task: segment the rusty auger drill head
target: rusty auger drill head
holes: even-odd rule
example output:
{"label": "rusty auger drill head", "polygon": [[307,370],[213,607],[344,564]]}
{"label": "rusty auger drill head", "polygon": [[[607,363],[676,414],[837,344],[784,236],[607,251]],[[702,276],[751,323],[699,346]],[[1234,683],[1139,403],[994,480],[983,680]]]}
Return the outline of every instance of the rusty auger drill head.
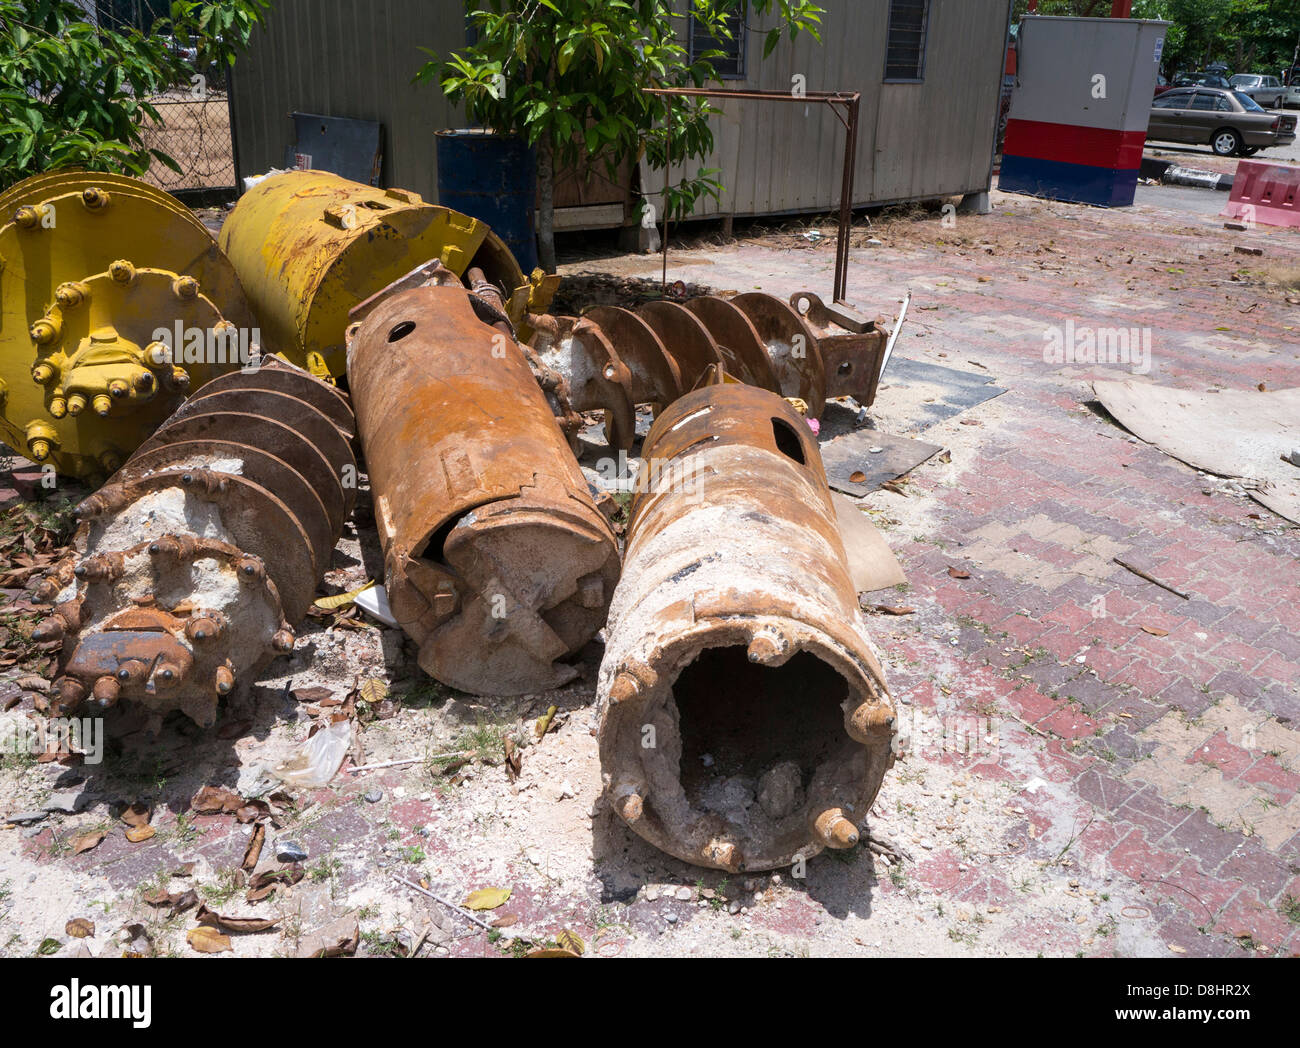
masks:
{"label": "rusty auger drill head", "polygon": [[730,298],[706,296],[679,303],[665,300],[647,303],[633,310],[604,305],[590,308],[580,317],[528,317],[534,332],[528,347],[555,387],[554,396],[575,413],[603,411],[609,445],[627,451],[635,440],[635,410],[639,404],[662,409],[693,389],[726,381],[724,377],[805,402],[810,417],[820,418],[828,398],[853,396],[865,407],[874,401],[889,332],[881,321],[864,319],[846,307],[827,306],[812,292],[796,293],[789,302],[755,291]]}
{"label": "rusty auger drill head", "polygon": [[569,660],[602,626],[620,564],[614,535],[594,503],[581,472],[517,342],[476,309],[475,295],[460,286],[434,284],[392,294],[376,304],[350,339],[347,369],[374,498],[389,604],[398,622],[420,648],[419,665],[430,675],[461,690],[488,695],[518,694],[560,686],[577,675]]}
{"label": "rusty auger drill head", "polygon": [[84,707],[102,711],[124,702],[145,706],[157,719],[177,708],[203,727],[214,723],[219,701],[276,655],[293,649],[292,625],[305,615],[355,497],[354,419],[346,399],[335,390],[294,367],[270,359],[255,370],[227,374],[201,388],[98,492],[81,503],[72,553],[37,587],[37,598],[55,605],[38,630],[44,640],[62,640],[55,711],[66,716]]}
{"label": "rusty auger drill head", "polygon": [[650,480],[634,499],[623,573],[612,604],[598,694],[602,775],[612,807],[634,831],[661,849],[693,864],[735,871],[773,869],[828,849],[852,848],[891,760],[895,715],[878,658],[868,638],[815,439],[805,420],[781,397],[752,387],[730,384],[696,391],[677,401],[656,420],[642,452]]}

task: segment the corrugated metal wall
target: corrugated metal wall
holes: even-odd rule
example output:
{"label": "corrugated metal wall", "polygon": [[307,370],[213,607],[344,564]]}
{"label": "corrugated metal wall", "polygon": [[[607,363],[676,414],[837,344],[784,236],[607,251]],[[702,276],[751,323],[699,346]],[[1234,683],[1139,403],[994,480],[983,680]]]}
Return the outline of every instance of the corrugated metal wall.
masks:
{"label": "corrugated metal wall", "polygon": [[[855,175],[855,206],[983,191],[988,185],[993,140],[998,114],[1011,0],[932,0],[922,83],[883,83],[889,0],[830,1],[824,18],[820,44],[806,36],[782,44],[762,61],[763,29],[775,23],[771,16],[751,20],[746,80],[726,80],[724,88],[790,91],[795,74],[804,75],[808,91],[860,91],[862,96]],[[832,210],[839,202],[845,129],[826,105],[730,100],[714,103],[722,112],[714,124],[715,152],[698,167],[721,169],[725,190],[718,201],[702,200],[695,214],[758,215]],[[663,185],[664,173],[642,170],[646,186],[652,190]]]}
{"label": "corrugated metal wall", "polygon": [[240,178],[282,165],[294,132],[289,114],[294,111],[378,121],[384,125],[383,185],[404,187],[436,201],[435,131],[463,125],[463,113],[446,102],[436,85],[410,83],[416,72],[428,59],[421,46],[443,53],[465,46],[464,0],[276,0],[268,17],[268,27],[255,33],[249,52],[238,60],[232,89],[234,130]]}
{"label": "corrugated metal wall", "polygon": [[[889,0],[827,0],[821,45],[807,37],[783,42],[763,61],[761,31],[750,34],[746,81],[728,80],[723,86],[789,91],[794,73],[805,75],[807,90],[857,90],[863,93],[855,195],[856,205],[959,194],[987,188],[1011,0],[932,0],[924,81],[918,84],[883,84]],[[435,131],[463,122],[434,86],[409,83],[425,58],[419,46],[447,52],[463,45],[465,38],[462,0],[277,0],[268,22],[237,66],[234,87],[235,134],[241,176],[281,165],[292,131],[288,113],[297,111],[381,121],[385,129],[384,184],[402,186],[436,200]],[[724,104],[715,129],[716,154],[700,166],[721,168],[726,191],[719,202],[704,201],[698,213],[765,214],[830,210],[838,203],[843,143],[843,126],[825,106],[733,101]],[[651,188],[662,183],[662,171],[648,179]]]}

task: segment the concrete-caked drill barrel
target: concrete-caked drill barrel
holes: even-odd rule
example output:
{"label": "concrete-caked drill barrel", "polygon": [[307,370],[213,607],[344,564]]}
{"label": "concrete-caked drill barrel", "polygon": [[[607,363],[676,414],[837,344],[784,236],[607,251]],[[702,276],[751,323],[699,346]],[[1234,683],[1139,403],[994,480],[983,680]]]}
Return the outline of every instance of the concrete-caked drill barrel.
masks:
{"label": "concrete-caked drill barrel", "polygon": [[614,810],[645,840],[689,863],[734,871],[774,869],[829,848],[852,847],[892,759],[895,713],[858,602],[817,445],[806,422],[779,395],[731,383],[699,390],[673,403],[656,421],[646,441],[620,582],[612,603],[598,691],[602,777]]}
{"label": "concrete-caked drill barrel", "polygon": [[420,648],[419,665],[432,676],[461,690],[488,695],[518,694],[560,686],[577,673],[565,660],[579,651],[602,625],[620,564],[614,535],[598,508],[521,350],[503,327],[481,318],[482,301],[459,286],[427,286],[396,293],[379,303],[350,338],[347,370],[374,500],[377,526],[384,553],[387,595],[394,617]]}
{"label": "concrete-caked drill barrel", "polygon": [[63,640],[58,667],[56,711],[69,715],[87,704],[101,710],[126,701],[146,707],[157,719],[177,708],[203,727],[214,723],[220,699],[277,654],[293,650],[293,627],[307,612],[355,498],[354,418],[346,399],[334,389],[292,366],[270,359],[255,370],[235,372],[212,381],[189,399],[101,490],[77,507],[79,526],[71,552],[39,586],[36,597],[55,606],[33,635],[39,640]]}
{"label": "concrete-caked drill barrel", "polygon": [[349,310],[422,264],[436,259],[458,276],[475,266],[500,290],[512,321],[520,323],[528,311],[544,311],[558,281],[536,270],[532,277],[523,274],[506,245],[483,222],[450,209],[427,203],[417,194],[397,188],[381,189],[357,183],[323,171],[294,171],[267,177],[245,192],[221,229],[220,243],[235,267],[261,322],[265,347],[320,376],[343,377]]}
{"label": "concrete-caked drill barrel", "polygon": [[29,178],[0,194],[0,438],[21,453],[70,475],[100,480],[112,473],[194,388],[243,364],[258,336],[234,270],[202,223],[173,197],[138,180],[104,173],[61,171]]}

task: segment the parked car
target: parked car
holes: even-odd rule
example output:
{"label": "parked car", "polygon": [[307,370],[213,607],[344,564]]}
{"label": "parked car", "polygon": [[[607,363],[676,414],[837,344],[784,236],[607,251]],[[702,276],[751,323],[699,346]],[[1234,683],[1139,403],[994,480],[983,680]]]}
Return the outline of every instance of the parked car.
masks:
{"label": "parked car", "polygon": [[1282,103],[1284,107],[1295,107],[1300,108],[1300,67],[1291,71],[1288,81],[1287,92]]}
{"label": "parked car", "polygon": [[1206,71],[1193,73],[1181,73],[1174,77],[1173,87],[1192,87],[1201,86],[1212,87],[1225,90],[1232,90],[1232,85],[1224,75],[1217,72]]}
{"label": "parked car", "polygon": [[1211,146],[1219,156],[1251,156],[1263,148],[1290,144],[1295,141],[1297,116],[1265,112],[1250,96],[1229,90],[1204,87],[1173,89],[1153,99],[1147,139]]}
{"label": "parked car", "polygon": [[1230,78],[1230,83],[1233,90],[1248,95],[1266,109],[1280,108],[1286,95],[1286,89],[1278,77],[1260,74],[1238,74]]}

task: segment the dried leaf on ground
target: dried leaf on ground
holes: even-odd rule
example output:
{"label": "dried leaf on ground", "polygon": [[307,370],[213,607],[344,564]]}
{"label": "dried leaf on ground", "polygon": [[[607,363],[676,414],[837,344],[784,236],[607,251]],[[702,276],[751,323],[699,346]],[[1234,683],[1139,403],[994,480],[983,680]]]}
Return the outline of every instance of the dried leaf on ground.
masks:
{"label": "dried leaf on ground", "polygon": [[96,831],[79,836],[73,839],[72,845],[74,855],[78,855],[93,849],[99,845],[106,837],[107,833],[103,831]]}
{"label": "dried leaf on ground", "polygon": [[75,918],[68,921],[65,927],[66,934],[72,937],[79,938],[93,937],[96,932],[96,928],[95,923],[85,918]]}
{"label": "dried leaf on ground", "polygon": [[245,804],[244,800],[237,794],[223,787],[211,786],[203,786],[194,796],[191,801],[191,807],[197,814],[214,814],[235,812]]}
{"label": "dried leaf on ground", "polygon": [[201,926],[209,927],[229,932],[244,933],[270,930],[278,925],[278,921],[273,919],[244,917],[234,917],[223,915],[204,905],[200,908],[195,918]]}
{"label": "dried leaf on ground", "polygon": [[187,941],[194,950],[201,953],[209,953],[232,952],[233,948],[230,937],[221,933],[215,928],[205,925],[191,930],[186,934]]}
{"label": "dried leaf on ground", "polygon": [[955,579],[968,579],[971,577],[969,572],[963,570],[950,565],[947,571],[948,575]]}
{"label": "dried leaf on ground", "polygon": [[130,826],[125,833],[126,839],[132,843],[142,843],[154,837],[157,831],[153,826],[148,825]]}
{"label": "dried leaf on ground", "polygon": [[503,905],[510,898],[512,890],[508,888],[487,888],[476,890],[470,893],[462,904],[469,909],[479,911],[496,909]]}

